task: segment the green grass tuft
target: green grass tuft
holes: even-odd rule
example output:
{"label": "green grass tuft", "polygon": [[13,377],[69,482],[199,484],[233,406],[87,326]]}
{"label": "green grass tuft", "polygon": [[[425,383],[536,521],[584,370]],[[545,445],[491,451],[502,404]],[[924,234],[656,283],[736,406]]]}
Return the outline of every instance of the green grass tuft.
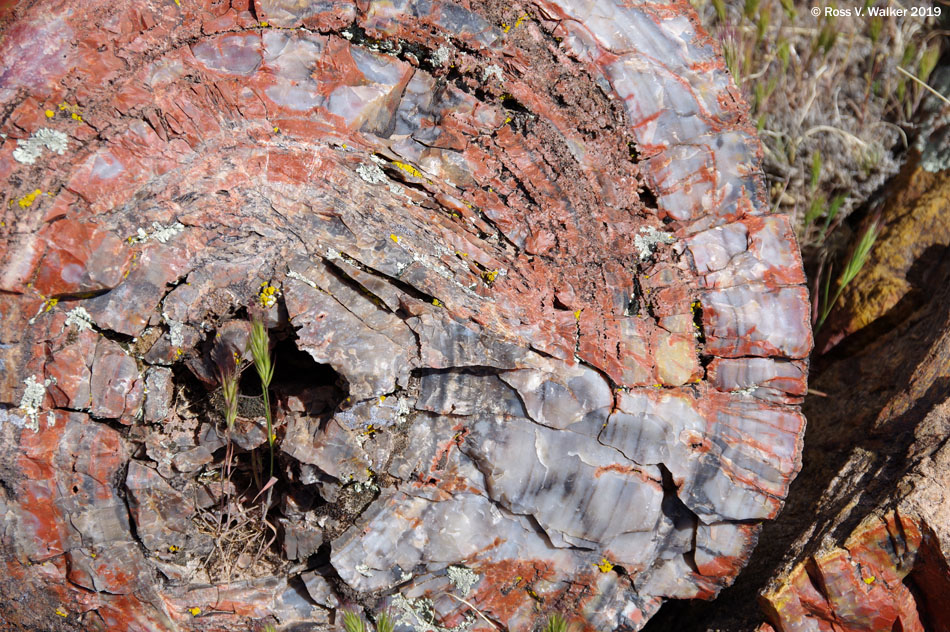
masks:
{"label": "green grass tuft", "polygon": [[270,476],[273,476],[274,462],[274,443],[276,438],[273,429],[272,413],[269,398],[269,388],[274,374],[274,363],[270,349],[269,335],[263,321],[263,315],[256,312],[252,319],[252,326],[249,343],[254,363],[262,385],[267,431],[268,442],[270,449]]}

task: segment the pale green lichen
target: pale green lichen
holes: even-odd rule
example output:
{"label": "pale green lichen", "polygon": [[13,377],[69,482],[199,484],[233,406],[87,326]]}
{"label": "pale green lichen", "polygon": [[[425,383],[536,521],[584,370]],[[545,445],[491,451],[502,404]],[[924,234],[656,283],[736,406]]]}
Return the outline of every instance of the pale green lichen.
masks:
{"label": "pale green lichen", "polygon": [[448,566],[447,571],[448,578],[459,592],[462,597],[467,596],[474,585],[478,583],[480,579],[479,575],[470,569],[462,566]]}
{"label": "pale green lichen", "polygon": [[433,65],[438,67],[444,65],[451,58],[452,50],[446,46],[441,46],[430,55],[430,60]]}
{"label": "pale green lichen", "polygon": [[634,237],[634,244],[638,251],[640,256],[640,260],[645,260],[651,256],[659,243],[671,244],[675,241],[675,237],[667,233],[662,232],[651,226],[640,228],[639,234]]}
{"label": "pale green lichen", "polygon": [[164,226],[158,222],[153,222],[151,226],[152,230],[148,231],[142,228],[138,228],[136,236],[128,238],[130,243],[141,243],[153,240],[163,244],[168,242],[171,238],[183,231],[185,227],[181,222],[176,222],[167,226]]}
{"label": "pale green lichen", "polygon": [[370,184],[375,184],[385,182],[387,178],[384,172],[378,164],[361,164],[357,169],[357,173],[361,179]]}
{"label": "pale green lichen", "polygon": [[64,154],[68,146],[68,139],[65,133],[47,128],[41,128],[32,134],[29,139],[19,141],[12,154],[14,159],[21,163],[32,165],[42,154],[45,148],[60,155]]}
{"label": "pale green lichen", "polygon": [[32,430],[37,433],[39,429],[38,418],[46,393],[47,387],[56,382],[54,378],[48,378],[42,382],[38,382],[35,375],[31,375],[23,382],[26,387],[19,403],[19,408],[26,414],[28,421],[24,423],[24,427]]}
{"label": "pale green lichen", "polygon": [[396,614],[394,616],[398,624],[409,626],[416,632],[462,632],[469,629],[475,621],[475,616],[468,612],[458,625],[449,628],[436,624],[432,602],[426,598],[408,599],[401,594],[396,594],[392,600],[391,605]]}
{"label": "pale green lichen", "polygon": [[[286,277],[297,280],[305,284],[314,289],[318,289],[316,283],[303,275],[293,270],[289,270]],[[328,254],[328,258],[334,258],[329,256],[329,251]],[[337,252],[337,257],[339,256]]]}
{"label": "pale green lichen", "polygon": [[90,314],[82,306],[78,306],[67,313],[64,327],[75,327],[77,331],[90,330],[94,327],[95,323]]}
{"label": "pale green lichen", "polygon": [[753,384],[746,387],[730,391],[731,393],[742,396],[752,396],[759,387],[757,384]]}
{"label": "pale green lichen", "polygon": [[183,329],[184,323],[170,318],[165,312],[162,315],[169,328],[169,341],[172,346],[178,348],[182,347],[184,343],[184,334]]}
{"label": "pale green lichen", "polygon": [[503,70],[498,66],[494,64],[491,64],[483,69],[482,74],[482,81],[487,81],[493,78],[497,80],[500,83],[504,82]]}

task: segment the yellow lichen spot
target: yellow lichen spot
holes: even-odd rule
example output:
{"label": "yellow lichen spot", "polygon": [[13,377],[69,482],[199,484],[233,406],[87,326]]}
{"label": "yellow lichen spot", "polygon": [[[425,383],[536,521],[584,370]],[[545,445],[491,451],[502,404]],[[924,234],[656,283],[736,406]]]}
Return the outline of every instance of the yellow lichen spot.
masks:
{"label": "yellow lichen spot", "polygon": [[400,239],[400,237],[399,236],[395,234],[391,234],[390,237],[390,239],[394,242],[398,244]]}
{"label": "yellow lichen spot", "polygon": [[178,551],[179,549],[180,548],[175,545],[170,545],[168,546],[168,550],[170,553],[174,553]]}
{"label": "yellow lichen spot", "polygon": [[863,579],[864,582],[869,585],[873,583],[875,581],[875,577],[874,576],[870,576]]}
{"label": "yellow lichen spot", "polygon": [[179,7],[181,7],[181,3],[180,0],[174,0],[175,4]]}
{"label": "yellow lichen spot", "polygon": [[81,115],[75,112],[74,112],[70,115],[72,119],[77,121],[78,122],[82,122],[82,120],[83,120]]}
{"label": "yellow lichen spot", "polygon": [[269,25],[270,24],[266,21],[262,21],[260,24],[261,27],[268,27]]}
{"label": "yellow lichen spot", "polygon": [[528,19],[530,17],[528,14],[524,14],[516,20],[515,24],[514,24],[513,28],[516,28],[522,24],[524,20]]}
{"label": "yellow lichen spot", "polygon": [[399,161],[393,161],[393,165],[415,177],[420,178],[424,178],[423,173],[413,166],[407,163]]}
{"label": "yellow lichen spot", "polygon": [[507,124],[512,121],[512,117],[508,116],[505,120],[503,124]]}
{"label": "yellow lichen spot", "polygon": [[273,129],[274,134],[275,133],[279,133],[280,131],[279,127],[275,126]]}
{"label": "yellow lichen spot", "polygon": [[439,307],[443,306],[443,303],[436,298],[433,298],[432,300],[432,304],[437,307]]}
{"label": "yellow lichen spot", "polygon": [[176,349],[176,357],[181,357],[183,354],[183,350],[179,347],[177,348]]}
{"label": "yellow lichen spot", "polygon": [[22,197],[17,200],[17,204],[22,208],[29,208],[33,204],[37,197],[41,195],[42,193],[41,189],[37,189],[32,192]]}
{"label": "yellow lichen spot", "polygon": [[43,311],[48,312],[54,307],[58,304],[59,298],[51,298],[45,302]]}
{"label": "yellow lichen spot", "polygon": [[342,146],[343,149],[347,149],[347,147],[346,143],[343,143]]}
{"label": "yellow lichen spot", "polygon": [[90,554],[91,558],[95,559],[97,556],[97,554],[93,552],[90,552]]}
{"label": "yellow lichen spot", "polygon": [[270,285],[267,281],[261,284],[261,289],[258,295],[258,300],[261,306],[265,308],[270,308],[275,304],[280,293],[277,287]]}
{"label": "yellow lichen spot", "polygon": [[483,279],[486,283],[491,284],[495,281],[499,273],[499,270],[491,270],[489,271],[484,271],[481,275]]}
{"label": "yellow lichen spot", "polygon": [[64,618],[68,617],[68,613],[60,607],[57,607],[56,611],[55,609],[55,614],[56,614]]}
{"label": "yellow lichen spot", "polygon": [[276,433],[271,433],[270,438],[270,442],[272,443],[276,441],[277,437]]}
{"label": "yellow lichen spot", "polygon": [[372,436],[378,432],[377,428],[372,424],[369,424],[366,428],[363,433],[366,436]]}
{"label": "yellow lichen spot", "polygon": [[55,114],[55,112],[53,110],[47,109],[45,111],[45,116],[48,118],[53,118]]}
{"label": "yellow lichen spot", "polygon": [[573,313],[575,318],[575,319],[579,321],[581,316],[582,310],[583,309],[578,309]]}
{"label": "yellow lichen spot", "polygon": [[502,23],[501,25],[503,33],[507,33],[511,30],[511,26],[506,23]]}
{"label": "yellow lichen spot", "polygon": [[600,563],[594,565],[603,573],[607,573],[614,569],[614,565],[605,557],[603,557]]}
{"label": "yellow lichen spot", "polygon": [[382,403],[386,400],[387,396],[386,395],[383,395],[379,396],[379,398],[380,403]]}
{"label": "yellow lichen spot", "polygon": [[[189,609],[189,611],[192,615],[193,616],[197,616],[201,613],[201,609],[198,607],[193,607]],[[178,0],[176,0],[177,3]]]}

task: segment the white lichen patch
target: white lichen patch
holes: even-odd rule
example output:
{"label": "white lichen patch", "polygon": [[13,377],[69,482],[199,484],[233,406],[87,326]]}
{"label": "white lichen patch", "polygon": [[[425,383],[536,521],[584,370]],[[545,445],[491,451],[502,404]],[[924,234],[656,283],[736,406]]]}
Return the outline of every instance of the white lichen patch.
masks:
{"label": "white lichen patch", "polygon": [[396,623],[408,626],[416,632],[462,632],[470,628],[475,620],[475,616],[469,611],[459,624],[450,628],[436,624],[432,602],[426,598],[408,599],[401,594],[397,594],[392,597],[391,605],[395,613],[394,617]]}
{"label": "white lichen patch", "polygon": [[170,239],[184,230],[185,226],[180,222],[176,222],[168,226],[164,226],[158,222],[153,222],[151,226],[152,230],[147,232],[144,228],[138,228],[136,236],[129,239],[130,243],[141,243],[153,240],[163,244],[167,243]]}
{"label": "white lichen patch", "polygon": [[[357,494],[361,494],[364,492],[376,493],[381,489],[371,480],[365,482],[357,481],[353,485],[353,489]],[[367,576],[371,576],[371,574],[366,574],[357,567],[356,571]]]}
{"label": "white lichen patch", "polygon": [[452,52],[450,48],[446,46],[441,46],[430,55],[430,60],[433,65],[439,67],[444,65],[449,61]]}
{"label": "white lichen patch", "polygon": [[169,341],[172,346],[178,348],[182,347],[184,344],[184,334],[183,329],[184,323],[170,318],[165,312],[162,315],[169,328]]}
{"label": "white lichen patch", "polygon": [[361,179],[368,183],[373,184],[381,183],[386,181],[387,177],[378,164],[361,164],[357,169],[357,173]]}
{"label": "white lichen patch", "polygon": [[75,327],[77,331],[90,330],[95,326],[95,322],[89,313],[82,306],[78,306],[67,313],[64,328]]}
{"label": "white lichen patch", "polygon": [[480,579],[479,575],[470,569],[462,566],[449,566],[447,569],[447,574],[450,581],[460,594],[463,597],[467,596],[472,588]]}
{"label": "white lichen patch", "polygon": [[487,81],[493,78],[500,82],[504,82],[504,78],[502,69],[498,66],[494,64],[491,64],[483,69],[482,76],[482,81]]}
{"label": "white lichen patch", "polygon": [[[303,275],[293,270],[289,270],[286,277],[297,280],[309,286],[314,289],[318,289],[316,283]],[[335,257],[331,257],[328,251],[328,258],[332,259]],[[336,253],[337,258],[339,257],[339,253]]]}
{"label": "white lichen patch", "polygon": [[32,165],[42,155],[44,148],[60,155],[64,154],[68,146],[68,139],[65,133],[47,128],[41,128],[32,134],[29,139],[19,141],[12,154],[14,159],[21,163]]}
{"label": "white lichen patch", "polygon": [[360,564],[355,567],[355,571],[361,575],[368,577],[372,577],[373,573],[371,569],[365,564]]}
{"label": "white lichen patch", "polygon": [[24,427],[31,429],[36,433],[39,429],[38,418],[46,393],[47,387],[56,382],[54,378],[46,379],[43,383],[38,382],[35,375],[31,375],[23,382],[26,387],[19,403],[19,407],[26,415],[28,421],[24,423]]}
{"label": "white lichen patch", "polygon": [[640,228],[639,234],[634,237],[634,243],[640,255],[640,260],[645,260],[651,256],[659,243],[671,244],[675,241],[675,237],[671,234],[662,232],[653,227],[649,226]]}
{"label": "white lichen patch", "polygon": [[758,385],[754,384],[748,386],[744,388],[732,390],[731,393],[736,394],[742,396],[752,396],[759,387]]}

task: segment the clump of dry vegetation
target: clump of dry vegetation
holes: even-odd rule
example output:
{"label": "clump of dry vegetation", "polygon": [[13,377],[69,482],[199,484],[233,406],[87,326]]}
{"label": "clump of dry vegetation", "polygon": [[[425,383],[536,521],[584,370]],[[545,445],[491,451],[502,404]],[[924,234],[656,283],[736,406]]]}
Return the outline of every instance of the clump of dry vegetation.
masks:
{"label": "clump of dry vegetation", "polygon": [[[846,6],[824,1],[814,4],[783,0],[692,0],[709,32],[721,42],[727,66],[747,99],[764,147],[764,167],[769,180],[772,208],[792,216],[815,288],[828,287],[838,268],[856,272],[847,255],[858,233],[866,235],[873,231],[837,230],[856,209],[869,209],[868,225],[875,223],[874,210],[865,204],[898,169],[920,123],[918,113],[928,91],[927,82],[938,63],[945,31],[940,30],[940,18],[946,20],[950,5],[922,3],[913,8],[879,0]],[[886,7],[907,9],[904,17],[887,17],[868,15]],[[833,303],[815,304],[814,315],[826,314]],[[829,295],[839,296],[843,278],[836,278]],[[836,266],[830,262],[840,254],[845,260]],[[816,301],[830,292],[815,292]]]}

